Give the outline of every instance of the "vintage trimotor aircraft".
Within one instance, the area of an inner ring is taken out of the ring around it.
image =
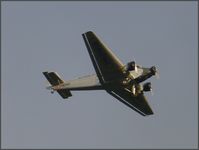
[[[86,76],[71,80],[66,81],[62,80],[56,72],[43,72],[44,75],[50,83],[51,85],[46,88],[51,90],[51,94],[56,90],[63,99],[73,96],[70,91],[77,90],[104,90],[114,97],[134,110],[144,116],[152,115],[153,112],[147,101],[145,95],[144,97],[144,92],[152,91],[151,84],[150,82],[144,83],[143,85],[139,84],[154,75],[157,75],[157,70],[155,66],[148,68],[142,67],[134,62],[135,61],[130,62],[125,65],[116,57],[108,47],[103,44],[100,40],[92,31],[88,31],[82,35],[89,54],[95,70],[96,74]]]

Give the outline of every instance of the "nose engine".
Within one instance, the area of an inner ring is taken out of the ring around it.
[[[156,75],[157,73],[157,68],[154,66],[153,65],[150,69],[150,70],[152,74],[152,75]]]

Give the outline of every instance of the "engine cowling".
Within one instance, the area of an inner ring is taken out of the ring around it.
[[[143,87],[143,91],[148,92],[148,91],[152,91],[152,87],[150,82],[148,82],[144,84]]]
[[[128,63],[127,62],[126,69],[128,71],[132,71],[136,69],[135,61],[133,61]]]
[[[150,69],[150,70],[153,76],[154,75],[157,73],[157,70],[155,66],[152,66]]]

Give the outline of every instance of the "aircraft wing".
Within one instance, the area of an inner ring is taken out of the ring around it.
[[[114,55],[108,47],[106,47],[94,33],[90,31],[89,31],[83,34],[82,35],[87,48],[91,59],[96,72],[99,79],[101,83],[110,82],[116,79],[122,78],[124,76],[122,72],[123,63]]]
[[[125,90],[127,89],[118,88],[120,89],[115,89],[111,91],[107,91],[107,92],[120,101],[134,110],[144,116],[151,115],[153,114],[153,112],[147,101],[147,100],[143,93],[139,94],[138,96],[134,96],[132,92]]]

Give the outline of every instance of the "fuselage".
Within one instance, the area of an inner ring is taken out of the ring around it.
[[[136,69],[124,73],[126,77],[122,79],[116,80],[112,82],[110,82],[100,83],[98,76],[95,74],[83,76],[72,80],[63,81],[65,82],[56,86],[51,87],[47,87],[50,88],[53,90],[65,89],[70,90],[107,90],[112,88],[119,87],[125,88],[131,90],[132,90],[132,86],[137,86],[139,85],[135,82],[137,78],[139,78],[143,76],[148,73],[149,68],[142,68],[141,66],[137,65]]]

